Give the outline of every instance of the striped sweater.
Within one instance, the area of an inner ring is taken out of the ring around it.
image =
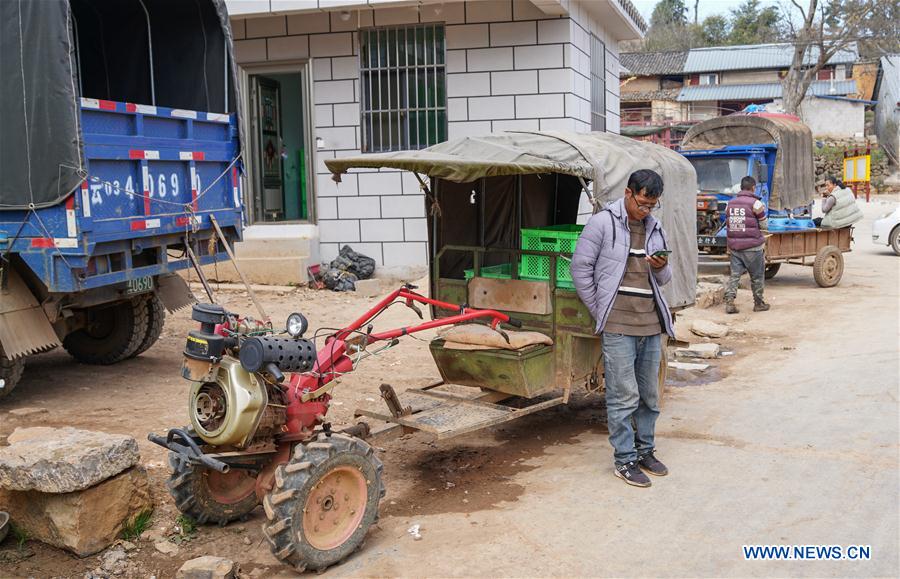
[[[660,334],[662,330],[650,280],[650,265],[645,259],[645,226],[643,221],[629,220],[631,239],[630,249],[624,275],[611,309],[604,332],[617,333],[633,336],[647,336]]]

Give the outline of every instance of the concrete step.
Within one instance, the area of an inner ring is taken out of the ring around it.
[[[311,240],[307,238],[286,238],[282,239],[246,239],[242,242],[236,243],[234,249],[237,259],[248,258],[292,258],[299,257],[308,258],[311,254]]]
[[[238,265],[250,284],[283,285],[306,285],[308,278],[306,270],[308,263],[308,257],[271,257],[237,258]],[[210,281],[228,282],[235,283],[240,282],[240,278],[234,266],[230,261],[220,263],[216,266],[209,265],[203,267],[204,273]],[[187,270],[184,275],[192,281],[198,281],[197,273],[192,270]]]

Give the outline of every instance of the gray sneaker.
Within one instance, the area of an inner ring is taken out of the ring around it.
[[[647,473],[657,476],[664,476],[668,474],[668,469],[663,463],[656,458],[653,451],[639,457],[637,462],[641,470]]]
[[[624,464],[616,464],[614,474],[619,478],[630,485],[641,487],[647,487],[651,486],[651,480],[643,473],[635,462],[632,461]]]

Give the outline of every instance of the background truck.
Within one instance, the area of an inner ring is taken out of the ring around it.
[[[25,356],[61,346],[83,364],[112,364],[143,353],[159,338],[165,314],[194,301],[186,283],[174,271],[227,259],[222,240],[240,239],[242,219],[240,172],[239,103],[235,96],[236,77],[227,12],[222,1],[175,2],[164,0],[47,0],[0,3],[0,65],[4,81],[0,91],[0,176],[0,359],[0,399],[8,395],[22,376]],[[213,220],[221,227],[222,237],[216,235]]]
[[[767,207],[770,227],[786,226],[792,217],[809,218],[815,191],[811,130],[793,115],[756,113],[730,115],[705,121],[692,127],[685,136],[680,151],[694,166],[698,180],[697,209],[697,235],[699,251],[713,254],[724,254],[726,246],[725,209],[729,200],[740,191],[740,180],[747,175],[757,180],[757,194]]]

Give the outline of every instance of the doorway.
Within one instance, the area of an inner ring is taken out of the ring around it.
[[[252,222],[257,223],[310,222],[312,214],[312,190],[309,183],[311,160],[307,126],[308,122],[304,71],[249,74],[250,100],[250,113],[252,181]]]

